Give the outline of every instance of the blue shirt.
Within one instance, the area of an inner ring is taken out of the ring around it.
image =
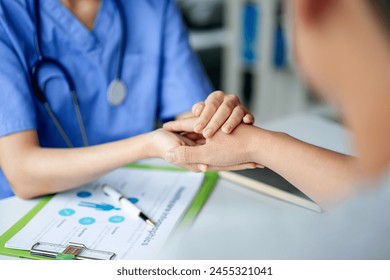
[[[109,104],[107,100],[107,87],[114,78],[117,66],[118,49],[121,39],[121,29],[119,12],[113,0],[103,0],[92,31],[88,30],[59,0],[41,1],[40,11],[42,22],[42,45],[45,56],[54,58],[65,66],[74,80],[81,111],[90,146],[127,138],[153,130],[157,118],[164,121],[189,110],[194,103],[205,99],[212,89],[197,58],[189,46],[188,37],[178,10],[173,0],[150,0],[134,1],[122,0],[127,26],[127,44],[122,72],[122,79],[127,86],[128,94],[123,104],[117,107]],[[34,22],[33,0],[1,0],[0,8],[0,137],[26,130],[37,130],[41,147],[66,147],[65,143],[40,102],[34,97],[29,75],[30,69],[38,58],[34,40],[37,31]],[[45,67],[40,74],[39,83],[44,89],[50,105],[73,144],[79,147],[83,144],[68,85],[62,75],[52,67]],[[13,194],[4,175],[0,169],[0,199]]]

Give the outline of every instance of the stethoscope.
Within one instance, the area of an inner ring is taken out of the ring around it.
[[[45,66],[51,66],[55,67],[63,74],[65,79],[68,84],[80,131],[84,146],[88,146],[88,140],[84,124],[81,113],[76,91],[75,84],[69,72],[59,61],[44,55],[42,47],[41,28],[40,0],[35,0],[34,6],[36,33],[35,38],[36,50],[38,54],[38,61],[33,66],[30,71],[32,86],[35,96],[43,105],[46,111],[69,148],[70,147],[74,147],[67,134],[61,125],[49,104],[43,89],[39,87],[38,77],[41,70]],[[115,0],[116,5],[120,15],[121,31],[121,39],[118,52],[117,66],[116,73],[107,90],[107,99],[109,103],[114,106],[120,106],[124,101],[127,94],[126,87],[123,81],[121,80],[123,64],[127,38],[126,39],[127,29],[124,11],[122,4],[119,0]]]

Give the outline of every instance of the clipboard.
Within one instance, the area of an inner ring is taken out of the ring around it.
[[[9,240],[28,224],[33,217],[42,210],[45,206],[53,197],[53,195],[43,197],[33,209],[32,209],[9,229],[0,237],[0,255],[7,255],[5,256],[42,260],[47,260],[60,259],[64,260],[69,259],[96,259],[107,260],[111,259],[115,256],[115,252],[109,252],[93,250],[86,248],[83,244],[71,243],[64,245],[45,243],[39,243],[34,244],[31,251],[6,248],[4,244]],[[216,172],[205,172],[203,182],[199,190],[178,225],[178,226],[191,224],[194,220],[211,194],[219,178],[219,174]],[[153,170],[161,170],[181,172],[188,172],[187,170],[175,167],[139,164],[132,164],[126,165],[125,168]]]

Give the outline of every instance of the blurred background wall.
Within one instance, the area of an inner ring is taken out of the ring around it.
[[[215,88],[240,96],[241,100],[255,113],[257,124],[297,112],[310,112],[330,118],[337,119],[336,113],[313,94],[302,82],[297,74],[294,63],[291,46],[289,45],[290,27],[286,19],[283,0],[176,0],[181,10],[190,33],[190,39],[192,46],[200,58],[209,77]]]

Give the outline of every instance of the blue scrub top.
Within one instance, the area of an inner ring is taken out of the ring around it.
[[[127,44],[122,72],[122,80],[126,83],[128,95],[124,103],[118,107],[110,105],[107,101],[107,87],[114,78],[117,66],[118,48],[121,38],[120,18],[115,3],[111,0],[103,0],[92,31],[88,30],[59,0],[41,1],[42,37],[43,52],[46,56],[55,58],[65,66],[75,81],[81,111],[90,145],[95,145],[127,138],[153,130],[156,119],[168,120],[183,112],[189,111],[194,103],[205,99],[212,89],[197,58],[189,46],[188,37],[178,10],[173,0],[150,0],[134,1],[122,0],[127,24]],[[38,58],[34,42],[36,30],[34,20],[33,0],[1,0],[0,8],[0,137],[25,130],[37,130],[41,147],[66,147],[65,143],[41,104],[34,97],[29,76],[30,69]],[[45,92],[51,107],[74,145],[82,147],[82,140],[69,89],[65,79],[59,72],[47,66],[40,74],[39,81]],[[0,169],[0,198],[11,196],[13,193],[2,171]]]

